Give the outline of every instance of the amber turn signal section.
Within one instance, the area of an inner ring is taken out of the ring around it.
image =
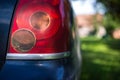
[[[13,34],[11,40],[12,38],[11,42],[12,40],[12,45],[15,50],[19,52],[26,52],[32,49],[35,44],[36,40],[35,37],[31,31],[23,29],[19,30],[18,30]]]
[[[42,32],[46,30],[48,27],[50,23],[50,18],[48,14],[44,12],[40,11],[38,12],[36,12],[31,16],[30,21],[31,25],[34,29],[39,30]]]

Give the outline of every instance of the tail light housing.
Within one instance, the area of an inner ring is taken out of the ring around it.
[[[68,18],[69,17],[64,15],[66,15],[65,11],[68,11],[66,7],[66,10],[65,10],[63,5],[64,5],[66,1],[62,0],[19,0],[17,4],[13,18],[10,37],[9,51],[7,52],[14,54],[28,53],[31,54],[54,54],[56,53],[69,51],[69,32],[68,28],[69,22],[66,22]]]

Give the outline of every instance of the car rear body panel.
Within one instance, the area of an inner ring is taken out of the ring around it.
[[[73,78],[74,74],[73,69],[74,69],[71,65],[70,59],[60,59],[58,60],[50,60],[40,61],[42,60],[31,61],[27,60],[29,61],[12,60],[7,60],[3,68],[0,73],[0,80],[74,80]]]
[[[7,52],[7,48],[8,38],[9,34],[8,36],[10,30],[10,26],[12,17],[16,2],[16,0],[0,0],[0,66],[1,68],[3,63],[4,63],[6,54]]]

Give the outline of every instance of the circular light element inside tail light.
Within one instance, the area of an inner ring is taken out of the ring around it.
[[[48,27],[50,23],[50,18],[48,14],[44,12],[40,11],[38,12],[36,12],[31,16],[30,21],[31,24],[34,29],[39,30],[42,32],[46,30]]]
[[[21,6],[23,7],[19,9],[18,10],[16,13],[16,23],[18,28],[25,28],[31,30],[35,35],[37,40],[41,40],[44,39],[49,38],[55,35],[59,29],[61,25],[62,21],[61,15],[59,11],[59,8],[53,7],[50,3],[36,2],[36,0],[31,0],[30,2],[25,4],[26,5]]]
[[[26,52],[32,49],[36,42],[36,39],[34,35],[31,31],[24,29],[19,29],[21,30],[17,30],[12,36],[12,40],[11,40],[13,48],[17,51],[20,52]]]

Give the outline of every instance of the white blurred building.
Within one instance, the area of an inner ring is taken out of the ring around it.
[[[102,3],[99,3],[95,0],[69,0],[71,1],[71,5],[72,5],[74,11],[74,15],[77,21],[76,24],[77,22],[78,32],[79,30],[79,35],[80,37],[84,37],[88,36],[91,32],[93,32],[95,28],[94,27],[94,23],[97,22],[98,22],[98,23],[100,26],[100,28],[97,29],[101,29],[103,30],[98,30],[97,37],[101,37],[105,35],[106,33],[106,31],[104,27],[101,28],[101,26],[102,25],[100,25],[103,19],[104,14],[106,10],[105,9],[105,8]],[[104,31],[103,33],[105,34],[101,34],[102,32],[100,31]]]

